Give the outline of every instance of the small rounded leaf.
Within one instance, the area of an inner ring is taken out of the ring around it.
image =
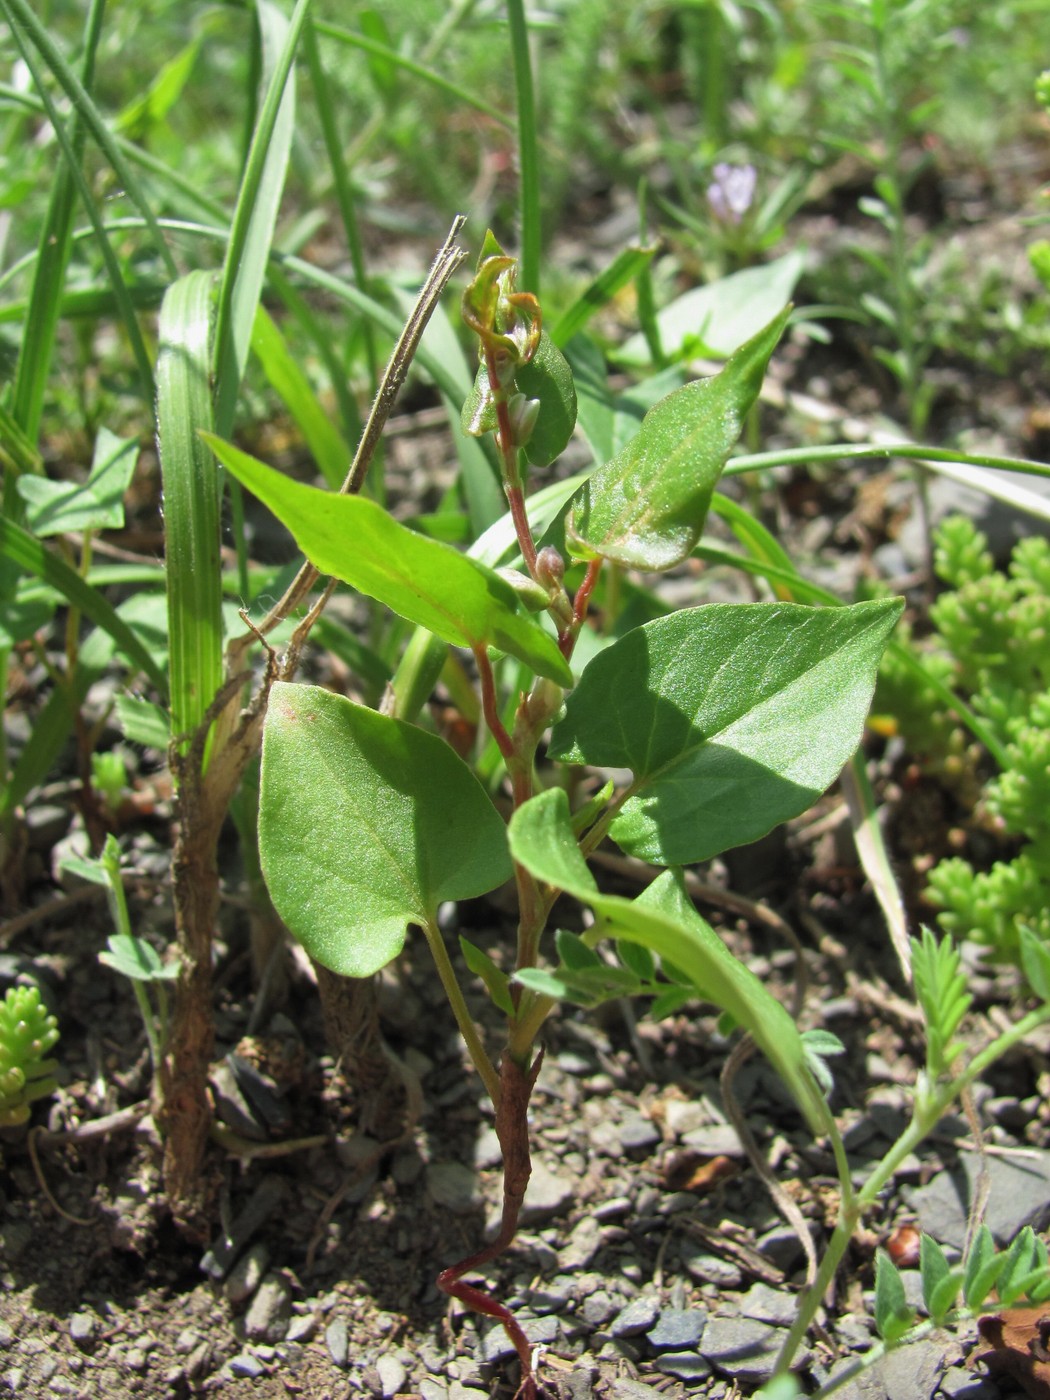
[[[529,400],[539,400],[540,406],[535,425],[524,446],[526,457],[533,466],[547,467],[563,452],[571,437],[576,423],[577,401],[572,373],[566,358],[544,332],[532,359],[519,367],[515,376],[517,387]]]

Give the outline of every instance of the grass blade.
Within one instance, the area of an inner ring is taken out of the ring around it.
[[[518,115],[519,168],[520,191],[521,289],[540,295],[541,217],[538,145],[534,89],[523,0],[507,0],[507,11]]]
[[[174,283],[163,301],[159,330],[157,418],[165,507],[172,734],[189,738],[197,729],[223,678],[221,601],[219,469],[198,431],[213,428],[210,383],[213,275],[198,270]]]
[[[130,664],[141,669],[162,694],[167,693],[167,680],[152,655],[103,595],[89,584],[59,556],[49,550],[31,534],[13,521],[0,517],[0,553],[56,589],[70,605],[82,613],[111,637]]]

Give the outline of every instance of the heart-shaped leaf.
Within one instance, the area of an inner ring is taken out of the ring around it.
[[[666,570],[687,557],[699,539],[715,485],[761,387],[767,364],[788,320],[788,307],[763,330],[739,348],[718,375],[677,388],[647,413],[637,434],[612,460],[597,469],[577,496],[567,530],[570,547],[580,554],[605,557],[630,566],[650,570]]]
[[[71,531],[123,528],[124,522],[123,498],[133,474],[139,451],[138,439],[121,439],[102,426],[98,432],[92,465],[86,483],[57,482],[43,477],[24,475],[17,480],[17,490],[27,504],[26,519],[34,534],[40,538]]]
[[[512,873],[504,823],[471,770],[443,740],[404,722],[387,717],[317,687],[279,682],[271,690],[264,733],[260,798],[259,838],[263,872],[277,912],[313,958],[339,974],[362,977],[378,971],[401,951],[410,924],[434,927],[439,903],[478,896],[500,885]]]
[[[342,495],[298,483],[210,434],[203,434],[218,458],[236,478],[262,500],[291,531],[302,551],[321,573],[333,575],[386,605],[399,615],[455,645],[472,648],[492,645],[522,660],[535,671],[568,687],[573,676],[553,637],[520,611],[514,590],[492,570],[450,546],[404,527],[374,502],[362,497]]]
[[[611,835],[629,853],[666,866],[702,860],[759,838],[781,822],[806,810],[833,781],[858,744],[882,652],[903,605],[899,599],[835,608],[812,608],[795,604],[713,605],[674,613],[639,627],[591,660],[553,730],[548,752],[559,760],[633,771],[632,791],[611,828]]]

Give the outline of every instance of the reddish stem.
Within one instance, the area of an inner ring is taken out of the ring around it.
[[[500,1229],[495,1239],[481,1250],[441,1273],[437,1280],[438,1288],[475,1311],[499,1320],[518,1354],[521,1367],[521,1382],[515,1400],[536,1400],[537,1390],[532,1364],[531,1345],[510,1310],[475,1286],[461,1281],[464,1274],[489,1263],[501,1254],[513,1241],[531,1170],[527,1113],[529,1101],[543,1058],[542,1050],[527,1070],[505,1053],[500,1068],[500,1095],[496,1110],[495,1129],[502,1150],[504,1171],[503,1200]]]
[[[528,520],[523,489],[520,485],[507,484],[506,493],[519,546],[524,561],[531,577],[535,578],[536,572],[537,552]]]
[[[485,646],[475,646],[473,651],[478,669],[481,684],[483,713],[488,727],[496,742],[505,761],[510,765],[515,757],[515,746],[499,715],[494,678]]]

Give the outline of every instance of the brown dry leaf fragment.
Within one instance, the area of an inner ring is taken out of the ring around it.
[[[990,1372],[1010,1375],[1033,1400],[1050,1400],[1050,1305],[1043,1305],[1009,1308],[998,1314],[980,1318],[978,1325],[980,1335],[990,1348],[975,1355],[973,1359],[984,1363]]]
[[[890,1258],[898,1268],[918,1268],[920,1261],[920,1249],[921,1237],[918,1228],[912,1224],[906,1224],[898,1227],[890,1236],[886,1242],[886,1249]]]
[[[739,1164],[722,1154],[711,1157],[694,1151],[684,1150],[672,1154],[665,1163],[661,1175],[661,1183],[665,1189],[673,1191],[689,1191],[699,1194],[705,1194],[721,1182],[734,1175],[739,1169]]]

